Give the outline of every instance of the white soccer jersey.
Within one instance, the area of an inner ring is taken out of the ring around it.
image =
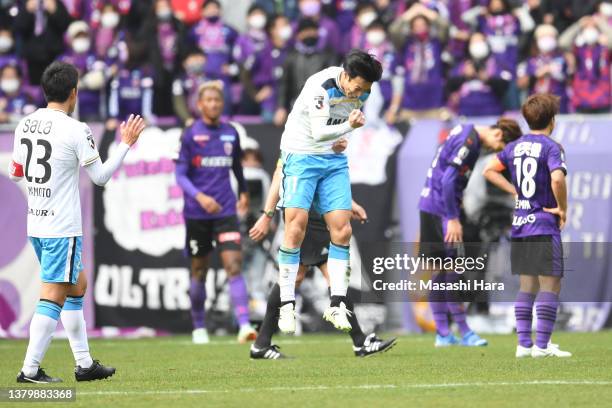
[[[13,161],[23,166],[24,180],[27,184],[28,202],[27,230],[28,236],[43,238],[82,236],[81,210],[79,192],[79,165],[84,166],[95,162],[99,156],[91,130],[87,125],[72,118],[62,111],[44,108],[38,110],[22,119],[15,130]]]
[[[281,150],[288,153],[311,154],[328,154],[333,153],[331,147],[336,139],[321,141],[316,140],[313,136],[312,131],[311,119],[317,117],[327,117],[327,125],[338,125],[347,121],[350,113],[353,109],[360,109],[367,98],[367,92],[358,98],[350,98],[344,95],[338,86],[340,74],[344,71],[342,67],[330,67],[313,75],[308,79],[295,102],[287,120],[281,141]]]

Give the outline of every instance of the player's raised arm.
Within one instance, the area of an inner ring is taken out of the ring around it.
[[[126,122],[122,122],[119,129],[121,138],[121,142],[117,147],[114,153],[103,164],[98,155],[93,138],[91,134],[91,130],[87,127],[85,137],[79,138],[77,142],[77,149],[79,160],[85,168],[90,178],[96,185],[103,186],[109,181],[112,175],[119,167],[123,161],[129,149],[138,139],[145,127],[145,123],[142,117],[131,115]]]

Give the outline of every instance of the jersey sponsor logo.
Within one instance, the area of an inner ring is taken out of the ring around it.
[[[542,147],[542,143],[526,142],[521,142],[516,145],[514,149],[514,156],[517,157],[523,156],[527,156],[535,158],[539,158],[541,153]]]
[[[234,231],[230,232],[223,232],[219,234],[218,238],[218,242],[220,243],[231,242],[240,243],[241,239],[241,235],[240,232]]]
[[[236,136],[231,134],[220,135],[220,140],[224,142],[233,142],[236,140]]]
[[[49,188],[40,187],[28,186],[27,188],[29,197],[30,196],[39,197],[50,198],[51,196],[51,189]]]
[[[534,214],[530,214],[525,217],[523,216],[514,216],[513,219],[512,225],[516,227],[519,227],[527,224],[531,224],[535,222],[536,221],[536,217]]]
[[[200,145],[200,146],[204,146],[210,139],[210,136],[208,135],[194,135],[193,138],[194,142]]]
[[[192,165],[195,167],[231,167],[233,163],[233,157],[221,156],[204,157],[197,155],[192,160]]]
[[[32,133],[45,134],[45,135],[50,134],[53,123],[52,121],[45,121],[33,119],[25,119],[22,131],[25,133]]]
[[[315,104],[315,108],[319,110],[320,110],[323,108],[324,98],[323,96],[315,96],[314,98]]]
[[[335,125],[343,123],[347,121],[349,119],[347,118],[340,118],[332,119],[334,118],[329,118],[326,124],[329,126],[330,125]]]
[[[56,213],[52,210],[42,209],[37,209],[29,208],[28,210],[28,214],[30,215],[42,217],[50,216],[54,216],[55,214]]]

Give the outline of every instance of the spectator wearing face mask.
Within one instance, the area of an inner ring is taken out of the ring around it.
[[[182,72],[178,78],[174,80],[172,87],[172,102],[175,113],[185,126],[190,126],[193,121],[200,113],[197,106],[197,102],[199,98],[198,91],[201,85],[211,80],[205,74],[204,68],[206,64],[206,55],[197,47],[193,47],[185,52],[185,56],[182,63]]]
[[[283,67],[291,42],[293,32],[290,22],[285,16],[278,15],[271,18],[267,26],[268,38],[263,49],[252,56],[245,63],[241,75],[244,91],[243,101],[251,101],[250,107],[255,106],[260,109],[244,109],[241,113],[252,113],[261,114],[262,119],[266,122],[272,122],[277,107],[278,91],[278,85],[283,73]]]
[[[109,105],[108,110],[111,120],[107,122],[107,128],[112,129],[116,128],[118,122],[125,120],[131,114],[140,115],[149,123],[155,123],[155,118],[152,111],[154,91],[151,67],[147,63],[147,46],[141,42],[130,38],[119,44],[119,59],[117,72],[112,79],[110,85]]]
[[[535,31],[534,39],[535,39],[534,55],[518,66],[517,75],[518,86],[523,89],[527,90],[530,95],[538,93],[548,93],[556,95],[560,97],[560,113],[567,113],[569,108],[569,102],[567,92],[567,86],[569,74],[567,61],[562,51],[558,48],[557,39],[558,34],[556,28],[551,25],[539,25]]]
[[[305,19],[311,19],[319,26],[318,41],[317,45],[319,49],[329,49],[340,53],[344,48],[342,44],[342,37],[336,22],[322,13],[322,7],[321,0],[298,0],[298,4],[300,12],[300,18]]]
[[[16,65],[20,63],[20,60],[17,56],[15,52],[15,47],[13,35],[11,30],[7,27],[2,27],[0,30],[0,68],[6,65],[11,64]]]
[[[473,33],[469,41],[469,57],[458,65],[451,71],[447,86],[450,95],[449,100],[449,105],[457,114],[465,116],[496,116],[502,114],[504,110],[503,103],[503,97],[512,78],[511,73],[498,66],[496,58],[492,56],[486,39],[482,33]]]
[[[171,6],[170,0],[153,0],[138,35],[139,40],[148,45],[148,57],[153,70],[154,90],[153,112],[157,116],[171,116],[174,112],[172,101],[168,96],[172,91],[172,83],[179,69],[180,60],[179,56],[185,33],[182,23],[174,16]]]
[[[22,54],[26,61],[30,82],[35,85],[39,84],[44,69],[58,56],[63,52],[63,35],[70,22],[70,17],[63,3],[59,0],[26,0],[20,3],[14,25],[15,31],[22,39]]]
[[[607,20],[609,26],[612,26],[612,0],[603,0],[599,6],[598,13],[602,18],[602,19]]]
[[[199,47],[207,56],[207,60],[205,68],[205,75],[211,79],[216,80],[221,80],[224,84],[223,88],[225,101],[224,108],[224,114],[231,114],[232,108],[231,79],[239,74],[239,68],[233,58],[233,52],[238,34],[233,28],[225,24],[221,20],[221,7],[219,1],[215,0],[207,0],[202,9],[202,20],[191,28],[189,36],[192,44]]]
[[[119,56],[119,44],[125,36],[125,32],[121,26],[121,17],[118,10],[113,3],[104,3],[96,13],[92,17],[92,24],[95,28],[94,43],[94,49],[97,56],[104,61],[108,66],[116,68]]]
[[[574,109],[581,113],[601,113],[610,111],[611,103],[611,81],[610,66],[612,62],[612,29],[608,24],[607,20],[599,16],[585,16],[565,31],[559,39],[559,46],[565,50],[571,51],[570,64],[574,72],[572,83],[572,95],[571,102]]]
[[[349,32],[354,25],[355,17],[358,8],[361,3],[357,0],[337,0],[331,3],[335,6],[335,17],[334,19],[341,34]]]
[[[318,24],[313,19],[305,19],[298,22],[295,46],[289,51],[282,69],[282,74],[278,86],[278,92],[277,109],[274,116],[274,124],[280,126],[284,124],[286,120],[288,111],[295,101],[308,78],[319,71],[333,65],[338,62],[337,54],[333,51],[327,48],[320,48],[320,42],[318,36],[320,32]]]
[[[355,10],[355,20],[348,34],[348,38],[343,42],[349,46],[345,47],[345,51],[355,48],[362,48],[364,44],[366,31],[369,25],[373,23],[378,18],[377,12],[373,4],[369,3],[360,3]]]
[[[9,64],[0,68],[0,123],[16,123],[23,117],[35,111],[37,107],[37,103],[32,96],[26,93],[22,86],[22,73],[20,68],[16,65]]]
[[[421,117],[438,117],[444,113],[441,109],[444,103],[444,85],[443,66],[441,58],[442,52],[442,42],[440,37],[436,37],[431,29],[432,23],[438,18],[438,14],[417,2],[390,27],[390,33],[394,39],[399,55],[397,69],[404,77],[404,92],[394,95],[391,108],[394,110],[401,109],[399,120],[404,121],[416,116]],[[405,31],[406,24],[408,28],[405,39],[402,35]],[[401,104],[398,99],[402,95]],[[434,32],[441,33],[440,29]]]
[[[90,28],[86,22],[82,21],[74,21],[69,27],[67,31],[68,48],[64,54],[60,56],[60,60],[74,65],[79,73],[79,95],[77,108],[75,113],[79,119],[84,121],[95,120],[100,120],[106,116],[104,103],[107,78],[106,66],[104,62],[97,57],[93,51],[90,36]]]
[[[247,32],[239,35],[236,42],[233,52],[234,59],[239,66],[243,66],[245,62],[255,54],[261,51],[265,44],[267,37],[266,30],[267,16],[263,8],[257,5],[253,5],[248,9],[247,20]]]

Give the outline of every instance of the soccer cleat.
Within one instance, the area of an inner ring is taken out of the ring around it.
[[[331,306],[326,309],[323,315],[323,318],[332,324],[336,329],[347,332],[351,330],[351,325],[348,319],[349,314],[352,312],[346,308],[344,302],[340,302],[340,305],[336,307]]]
[[[534,358],[552,357],[567,358],[573,355],[569,352],[560,350],[556,345],[549,343],[547,348],[540,348],[536,345],[533,346],[531,356]]]
[[[391,349],[396,343],[396,337],[389,340],[383,340],[376,337],[375,333],[370,333],[366,338],[362,347],[357,347],[353,346],[353,350],[356,357],[367,357],[379,353],[385,352]]]
[[[208,344],[210,341],[208,333],[206,329],[204,328],[201,328],[193,330],[192,335],[192,342],[195,344]]]
[[[254,341],[257,337],[257,333],[255,329],[249,324],[244,324],[246,325],[241,325],[239,331],[237,338],[238,342],[242,344],[246,343],[250,341]]]
[[[274,344],[264,348],[257,349],[253,343],[250,348],[250,359],[268,359],[273,360],[280,359],[284,359],[289,358],[279,351],[280,347]]]
[[[517,345],[515,356],[517,358],[522,358],[531,357],[532,355],[532,348],[534,347],[526,347],[519,345]]]
[[[292,303],[288,303],[279,308],[279,315],[278,326],[281,332],[287,334],[291,334],[295,333],[296,327],[296,320],[295,305]]]
[[[459,344],[459,340],[451,333],[450,333],[446,336],[442,336],[438,334],[436,336],[435,345],[434,343],[435,347],[445,347],[454,346],[458,344]]]
[[[479,347],[486,346],[488,345],[488,341],[482,338],[472,331],[470,331],[464,335],[461,341],[461,345],[463,346],[472,347]]]
[[[112,367],[107,367],[101,364],[98,360],[94,360],[92,365],[87,368],[83,368],[78,365],[75,369],[75,378],[77,382],[84,381],[91,381],[96,380],[105,379],[115,374],[116,369]]]
[[[63,382],[63,379],[51,377],[46,374],[42,368],[39,368],[35,376],[31,377],[28,377],[22,372],[18,375],[16,379],[18,383],[34,383],[38,384],[55,383],[59,383]]]

